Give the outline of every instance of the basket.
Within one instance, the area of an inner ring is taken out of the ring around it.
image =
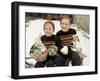
[[[29,54],[32,56],[33,60],[34,59],[38,62],[42,62],[46,60],[48,55],[48,53],[47,49],[42,52],[38,52],[40,53],[38,54],[35,52],[34,51]]]

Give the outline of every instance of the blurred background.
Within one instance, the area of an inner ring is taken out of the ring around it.
[[[77,25],[77,27],[83,30],[87,33],[89,34],[89,22],[90,24],[89,20],[89,18],[90,20],[89,15],[78,15],[64,14],[56,14],[42,13],[26,13],[26,20],[25,21],[27,22],[31,20],[34,20],[38,18],[39,19],[53,20],[60,20],[61,17],[67,15],[69,15],[73,20],[73,22],[72,23]]]

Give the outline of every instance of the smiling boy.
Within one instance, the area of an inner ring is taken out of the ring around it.
[[[63,54],[63,53],[59,55],[56,59],[57,64],[55,65],[59,66],[64,65],[66,61],[66,58],[70,59],[72,63],[72,66],[77,66],[81,65],[81,61],[79,55],[78,56],[77,52],[74,51],[70,48],[73,47],[74,43],[75,42],[79,40],[75,37],[74,38],[72,37],[76,35],[76,30],[71,28],[69,27],[71,27],[72,19],[70,16],[65,16],[63,17],[62,18],[60,21],[61,30],[56,33],[57,37],[61,40],[62,50],[65,46],[68,47],[68,50],[66,49],[66,51],[65,49],[66,53],[67,53],[67,50],[68,52],[68,54],[65,54]]]

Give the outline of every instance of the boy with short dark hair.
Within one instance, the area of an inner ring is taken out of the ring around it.
[[[76,53],[78,52],[76,52],[71,49],[74,45],[74,42],[77,42],[78,40],[76,36],[75,37],[76,33],[76,30],[69,27],[71,27],[72,19],[70,16],[66,16],[62,17],[62,18],[60,22],[61,30],[56,33],[57,37],[61,40],[62,49],[60,50],[62,54],[59,55],[56,59],[56,64],[57,66],[61,66],[65,64],[66,62],[66,60],[67,58],[71,60],[72,64],[72,66],[77,66],[81,65],[81,60],[79,54]]]

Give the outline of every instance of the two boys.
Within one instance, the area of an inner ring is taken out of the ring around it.
[[[75,38],[76,32],[75,30],[70,28],[71,27],[72,19],[72,18],[68,16],[64,16],[64,18],[63,16],[60,22],[61,30],[56,33],[56,35],[53,34],[53,33],[55,30],[55,26],[53,22],[49,21],[45,22],[43,28],[45,35],[44,34],[41,38],[42,43],[47,47],[48,50],[51,46],[55,46],[59,48],[58,49],[55,55],[53,56],[51,56],[48,54],[47,60],[43,62],[37,62],[35,65],[35,67],[46,67],[44,66],[49,67],[62,66],[66,66],[66,60],[69,59],[71,60],[72,64],[72,66],[80,66],[81,64],[81,60],[79,54],[71,49],[74,45],[74,43],[78,41],[78,39],[76,36]]]

